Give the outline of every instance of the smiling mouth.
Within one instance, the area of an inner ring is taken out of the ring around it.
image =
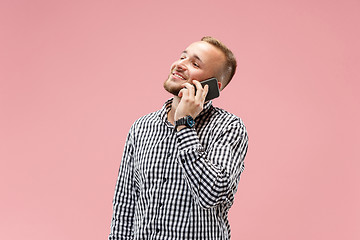
[[[186,79],[182,76],[176,73],[173,73],[173,75],[183,80],[184,80]]]

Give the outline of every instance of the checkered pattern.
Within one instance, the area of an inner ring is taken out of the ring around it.
[[[117,181],[113,203],[113,215],[109,240],[128,239],[191,240],[197,239],[208,240],[221,240],[230,239],[230,228],[227,216],[234,199],[241,173],[244,169],[244,160],[247,150],[248,139],[245,127],[241,119],[221,109],[212,106],[211,101],[205,104],[204,109],[195,120],[196,124],[194,129],[185,128],[178,132],[174,131],[174,126],[167,121],[167,113],[171,107],[172,99],[169,99],[161,110],[147,115],[137,120],[130,129],[127,139]]]

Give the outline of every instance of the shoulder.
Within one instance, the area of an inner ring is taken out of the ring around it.
[[[243,141],[243,140],[248,141],[248,134],[245,125],[243,121],[240,117],[221,108],[217,107],[212,107],[212,108],[208,115],[204,120],[203,124],[204,128],[203,130],[213,136],[214,139],[221,138],[227,136],[233,139],[237,139]]]
[[[237,127],[245,130],[245,125],[241,118],[234,114],[229,112],[228,111],[218,107],[213,107],[212,111],[211,112],[211,121],[212,121],[218,125],[221,125],[225,127],[225,128],[232,127]]]
[[[147,125],[151,125],[159,121],[160,119],[160,110],[157,111],[153,112],[152,112],[141,117],[134,121],[133,125],[131,126],[131,130],[137,130],[135,129],[146,127]]]
[[[247,146],[248,138],[248,134],[244,123],[242,119],[236,115],[218,107],[214,107],[211,114],[210,121],[211,128],[215,138],[221,138],[225,137],[231,141],[235,141],[243,146]]]
[[[154,121],[159,119],[160,110],[158,111],[152,112],[145,115],[141,117],[136,120],[135,119],[134,125],[137,125],[150,122]]]

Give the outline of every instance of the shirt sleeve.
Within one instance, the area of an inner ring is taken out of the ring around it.
[[[244,124],[239,120],[233,122],[208,146],[206,152],[201,144],[197,135],[195,129],[185,128],[176,133],[177,137],[179,154],[178,157],[179,163],[183,169],[184,176],[197,203],[202,207],[206,209],[214,207],[220,204],[225,204],[228,208],[232,205],[237,188],[240,176],[244,169],[244,160],[248,146],[248,137]]]
[[[136,194],[134,186],[133,175],[133,166],[134,146],[132,137],[130,132],[127,137],[124,150],[122,159],[119,170],[113,201],[113,213],[111,225],[111,231],[109,235],[109,240],[128,240],[133,239],[133,223],[135,202],[136,198]]]

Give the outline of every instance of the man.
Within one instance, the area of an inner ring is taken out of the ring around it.
[[[212,101],[205,102],[208,86],[203,87],[199,82],[216,76],[220,90],[224,88],[233,77],[236,67],[236,61],[231,51],[219,41],[211,37],[204,37],[201,41],[193,43],[182,53],[180,59],[174,62],[163,88],[175,96],[164,104],[162,109],[138,119],[132,126],[128,135],[118,176],[113,203],[113,215],[109,240],[122,239],[138,239],[185,240],[190,239],[217,240],[230,239],[230,228],[227,216],[229,210],[233,203],[241,172],[243,171],[248,139],[245,127],[240,118],[221,109],[212,106]]]

